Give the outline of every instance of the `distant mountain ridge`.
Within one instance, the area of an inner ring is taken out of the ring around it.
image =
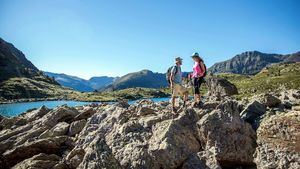
[[[116,78],[114,77],[103,76],[97,77],[93,77],[88,80],[83,79],[75,76],[67,75],[63,73],[59,73],[43,72],[48,76],[54,78],[57,82],[63,86],[71,88],[79,91],[86,92],[90,92],[101,89],[102,88],[112,83]]]
[[[211,67],[207,69],[213,73],[228,73],[243,74],[247,74],[249,75],[258,73],[260,71],[267,66],[274,63],[289,62],[299,62],[300,60],[300,52],[299,52],[292,54],[283,55],[281,54],[270,54],[264,53],[257,51],[249,51],[237,55],[230,59],[222,62],[216,63]]]
[[[135,72],[127,74],[115,80],[115,82],[107,86],[104,90],[109,91],[119,90],[121,89],[138,87],[151,88],[156,88],[165,87],[168,85],[166,80],[165,78],[165,74],[161,73],[155,73],[149,70],[143,70],[141,71]]]

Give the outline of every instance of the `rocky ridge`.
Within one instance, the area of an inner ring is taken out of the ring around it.
[[[293,62],[299,62],[300,60],[300,52],[298,52],[291,54],[284,55],[280,54],[272,54],[264,53],[257,51],[249,51],[236,55],[230,59],[222,62],[216,63],[212,66],[209,69],[210,72],[215,73],[230,73],[241,74],[250,75],[255,74],[259,72],[264,68],[272,64],[288,62],[288,63]]]
[[[300,130],[299,91],[293,90],[276,94],[262,95],[247,101],[237,101],[229,96],[222,96],[222,100],[207,99],[201,108],[193,107],[190,102],[186,108],[179,109],[178,115],[171,114],[171,105],[167,102],[160,102],[156,103],[148,100],[142,100],[131,105],[124,102],[113,104],[90,105],[73,108],[62,106],[52,109],[44,107],[24,113],[16,117],[10,118],[1,117],[0,136],[0,168],[13,168],[17,169],[30,168],[53,168],[57,169],[80,168],[146,168],[175,168],[191,169],[202,168],[300,168],[300,162],[299,136]],[[253,113],[262,108],[262,112],[257,114]],[[261,103],[261,107],[256,105]]]

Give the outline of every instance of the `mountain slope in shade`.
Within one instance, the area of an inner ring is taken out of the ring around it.
[[[67,75],[62,73],[58,73],[44,72],[47,76],[54,78],[57,82],[63,86],[67,87],[80,91],[86,92],[90,92],[101,89],[102,88],[110,84],[114,81],[115,78],[113,77],[102,76],[98,77],[93,77],[88,80],[83,79],[75,76]]]
[[[165,78],[165,74],[159,73],[155,73],[149,70],[142,70],[142,71],[131,73],[130,73],[119,78],[114,81],[111,85],[107,86],[104,90],[109,91],[118,90],[128,88],[138,87],[151,88],[156,88],[165,87],[168,85],[166,80]]]
[[[12,45],[12,44],[5,41],[1,38],[0,39],[0,82],[8,79],[12,77],[31,77],[37,75],[39,71],[30,61],[26,59],[25,55],[19,50]]]
[[[32,98],[40,98],[56,96],[60,96],[64,92],[69,90],[62,87],[56,81],[49,77],[44,75],[42,71],[38,70],[30,61],[26,59],[25,55],[11,44],[7,42],[0,38],[0,100],[9,99]]]
[[[246,74],[255,74],[257,73],[267,66],[274,63],[287,62],[299,62],[300,58],[299,52],[294,54],[283,55],[279,54],[269,54],[263,53],[256,51],[248,51],[250,52],[245,52],[237,55],[233,57],[233,58],[226,61],[220,62],[215,64],[211,67],[208,69],[213,73],[225,73]]]
[[[54,78],[57,82],[63,86],[72,88],[73,89],[80,91],[89,92],[87,91],[92,91],[95,90],[91,87],[90,86],[88,81],[75,76],[72,76],[61,73],[58,73],[44,72],[47,76]]]

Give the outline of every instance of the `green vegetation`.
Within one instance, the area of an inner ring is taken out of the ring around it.
[[[50,83],[42,79],[42,77],[31,78],[21,77],[17,77],[15,78],[11,78],[5,81],[0,84],[0,101],[4,103],[6,97],[7,100],[22,99],[30,99],[34,98],[33,100],[37,98],[42,99],[64,99],[69,100],[92,101],[114,101],[120,99],[125,99],[132,100],[144,98],[161,97],[168,97],[168,94],[158,89],[142,88],[133,88],[115,91],[109,92],[83,92],[75,91],[69,88],[63,87],[57,84]]]
[[[256,94],[258,94],[273,91],[277,91],[285,89],[300,89],[300,63],[282,63],[273,65],[264,69],[256,75],[252,76],[233,74],[227,74],[223,73],[221,74],[217,74],[216,76],[224,78],[228,80],[237,86],[239,93],[236,98],[250,97]]]

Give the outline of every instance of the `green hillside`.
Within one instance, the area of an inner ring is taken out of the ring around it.
[[[216,76],[224,78],[228,80],[237,86],[239,93],[238,98],[249,97],[255,94],[263,93],[271,91],[278,91],[284,89],[300,89],[300,63],[281,63],[279,64],[273,65],[266,68],[257,74],[253,76],[234,74],[230,74],[226,73],[218,74]]]

